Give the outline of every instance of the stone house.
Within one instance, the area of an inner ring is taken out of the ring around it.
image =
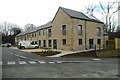
[[[16,36],[16,42],[20,41],[21,40],[31,40],[33,41],[40,46],[48,48],[56,49],[60,50],[75,51],[79,50],[103,48],[104,40],[104,38],[103,33],[104,33],[103,29],[104,25],[103,22],[102,22],[92,15],[86,15],[81,12],[76,11],[69,9],[61,7],[59,7],[58,11],[57,11],[55,16],[54,16],[53,20],[43,25],[39,26],[34,29],[27,31],[21,33]]]

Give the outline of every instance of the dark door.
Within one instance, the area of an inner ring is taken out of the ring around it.
[[[93,39],[89,39],[89,49],[93,49],[93,43],[94,45],[93,40]]]
[[[53,41],[53,49],[57,49],[57,40],[55,38]]]

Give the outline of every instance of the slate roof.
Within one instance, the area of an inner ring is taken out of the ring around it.
[[[37,30],[38,30],[50,27],[52,26],[52,22],[51,21],[47,23],[38,27],[37,26]]]
[[[72,18],[82,19],[85,20],[97,22],[102,23],[104,22],[102,22],[92,15],[86,15],[81,12],[69,9],[61,7],[60,7],[62,10]]]
[[[23,35],[34,32],[41,29],[51,27],[52,25],[51,21],[45,24],[34,28],[26,31],[24,31],[17,35],[18,36]]]

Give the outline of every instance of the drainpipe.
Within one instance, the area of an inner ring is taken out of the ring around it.
[[[87,51],[87,47],[86,36],[86,19],[85,21],[85,48]]]
[[[74,38],[73,37],[73,32],[74,28],[73,25],[73,21],[71,17],[71,21],[72,25],[71,28],[72,26],[71,31],[71,51],[73,51],[73,42]]]

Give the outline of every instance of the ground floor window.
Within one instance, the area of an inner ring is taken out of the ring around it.
[[[97,44],[100,45],[101,43],[101,39],[97,39]]]
[[[39,46],[41,46],[41,40],[39,40]]]
[[[82,39],[79,39],[78,42],[79,45],[82,45]]]
[[[52,45],[50,44],[52,44],[51,40],[48,40],[48,46],[51,47]]]
[[[63,39],[62,42],[63,45],[66,45],[66,39]]]
[[[89,49],[93,49],[94,44],[94,40],[93,39],[89,39]]]
[[[43,47],[46,47],[46,40],[43,40]]]

